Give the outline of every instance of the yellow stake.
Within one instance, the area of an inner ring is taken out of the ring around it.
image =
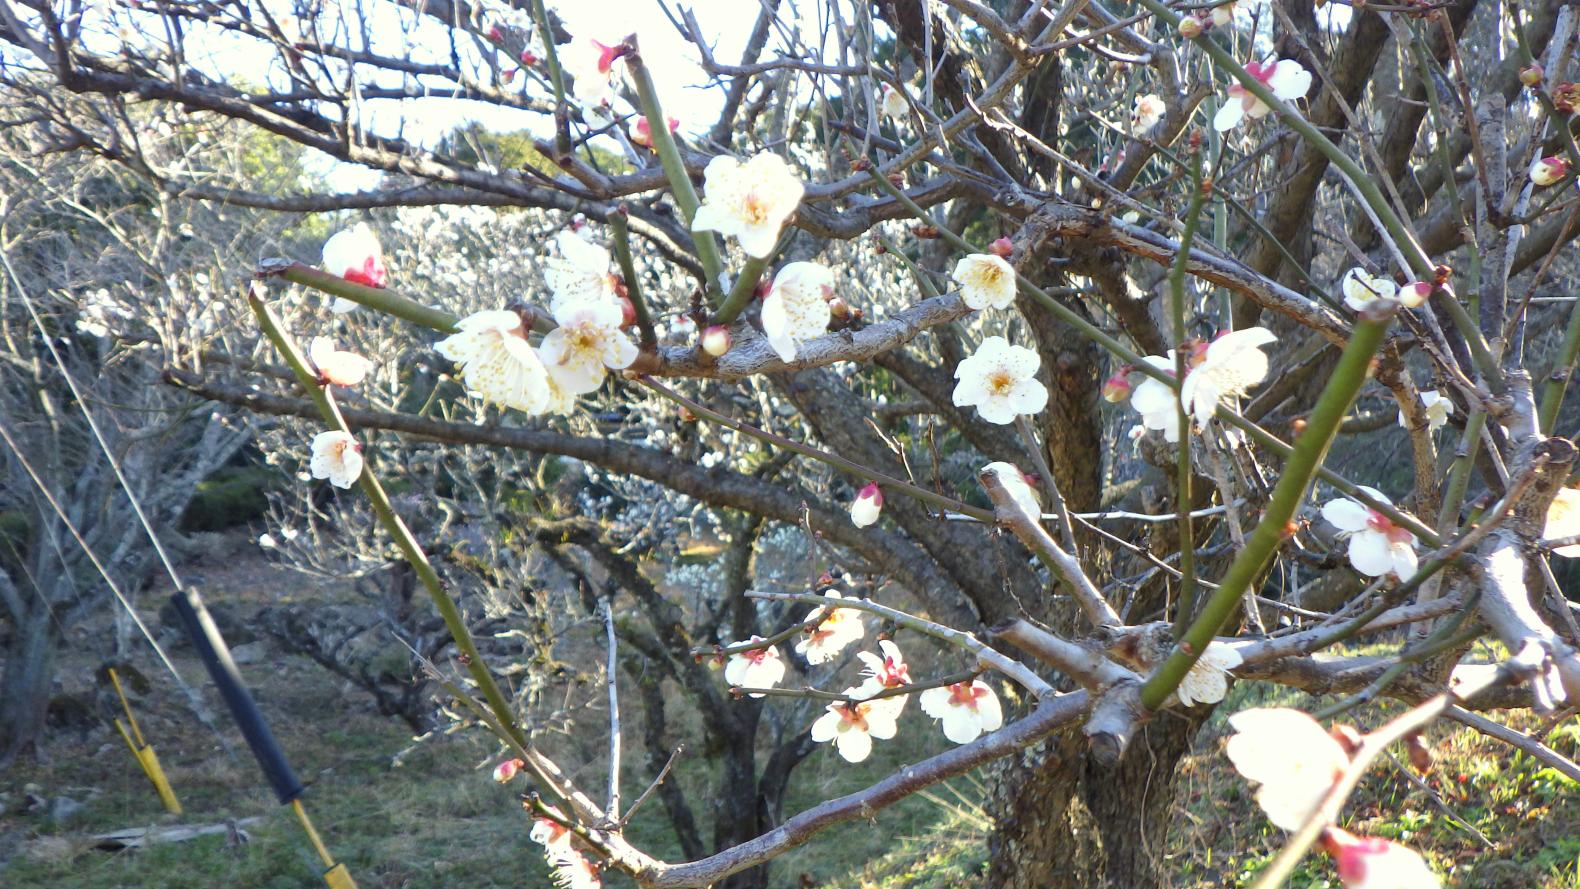
[[[357,889],[357,885],[343,863],[336,863],[307,814],[299,799],[293,799],[289,804],[302,826],[321,861],[327,869],[322,875],[329,889]]]
[[[153,748],[146,741],[136,721],[115,669],[109,668],[108,673],[122,704],[127,721],[124,725],[119,718],[114,720],[116,728],[130,748],[145,774],[154,785],[161,800],[168,812],[178,815],[183,811],[179,801],[160,764]]]

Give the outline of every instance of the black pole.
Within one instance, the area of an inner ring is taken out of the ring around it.
[[[298,798],[305,789],[291,768],[249,691],[243,683],[226,644],[213,620],[196,591],[190,589],[173,594],[171,599],[198,653],[281,804],[287,804]]]

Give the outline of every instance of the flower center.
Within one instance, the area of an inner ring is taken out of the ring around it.
[[[756,192],[750,192],[745,199],[743,209],[743,214],[749,224],[758,225],[764,224],[768,221],[769,209],[766,201],[759,197]]]
[[[999,370],[991,373],[987,379],[987,387],[991,395],[1003,397],[1009,395],[1015,385],[1015,378],[1007,370]]]
[[[840,713],[844,724],[852,729],[857,729],[864,732],[868,730],[868,725],[865,717],[871,705],[846,703],[840,707]]]
[[[769,649],[763,648],[748,651],[742,653],[747,660],[754,664],[760,664],[769,657]]]
[[[962,682],[950,686],[950,705],[955,706],[964,706],[976,711],[978,698],[982,697],[985,690],[976,688],[972,682]]]

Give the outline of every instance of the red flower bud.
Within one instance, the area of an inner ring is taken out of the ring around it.
[[[1178,25],[1178,31],[1181,36],[1187,39],[1194,39],[1201,36],[1204,30],[1204,26],[1201,20],[1192,15],[1189,15],[1182,18]]]
[[[530,50],[524,50],[519,57],[521,64],[526,67],[531,67],[536,65],[539,61],[538,57]]]
[[[1533,64],[1522,68],[1519,74],[1519,79],[1521,83],[1527,87],[1534,88],[1539,86],[1542,82],[1544,78],[1544,71],[1540,64]]]
[[[496,44],[501,44],[504,40],[504,34],[498,25],[492,25],[487,33],[487,39]]]
[[[636,312],[633,302],[626,296],[619,296],[622,313],[622,327],[629,327],[637,321]]]
[[[1001,237],[992,242],[988,248],[988,253],[1007,259],[1011,256],[1014,250],[1014,244],[1009,238]]]
[[[1133,388],[1129,380],[1129,375],[1132,371],[1131,366],[1127,365],[1117,370],[1102,386],[1101,394],[1105,401],[1112,403],[1120,403],[1129,398]]]

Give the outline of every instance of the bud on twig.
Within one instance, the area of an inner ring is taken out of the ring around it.
[[[732,338],[729,330],[726,326],[717,324],[708,327],[703,333],[701,340],[702,350],[711,356],[719,357],[728,352],[732,344]]]

